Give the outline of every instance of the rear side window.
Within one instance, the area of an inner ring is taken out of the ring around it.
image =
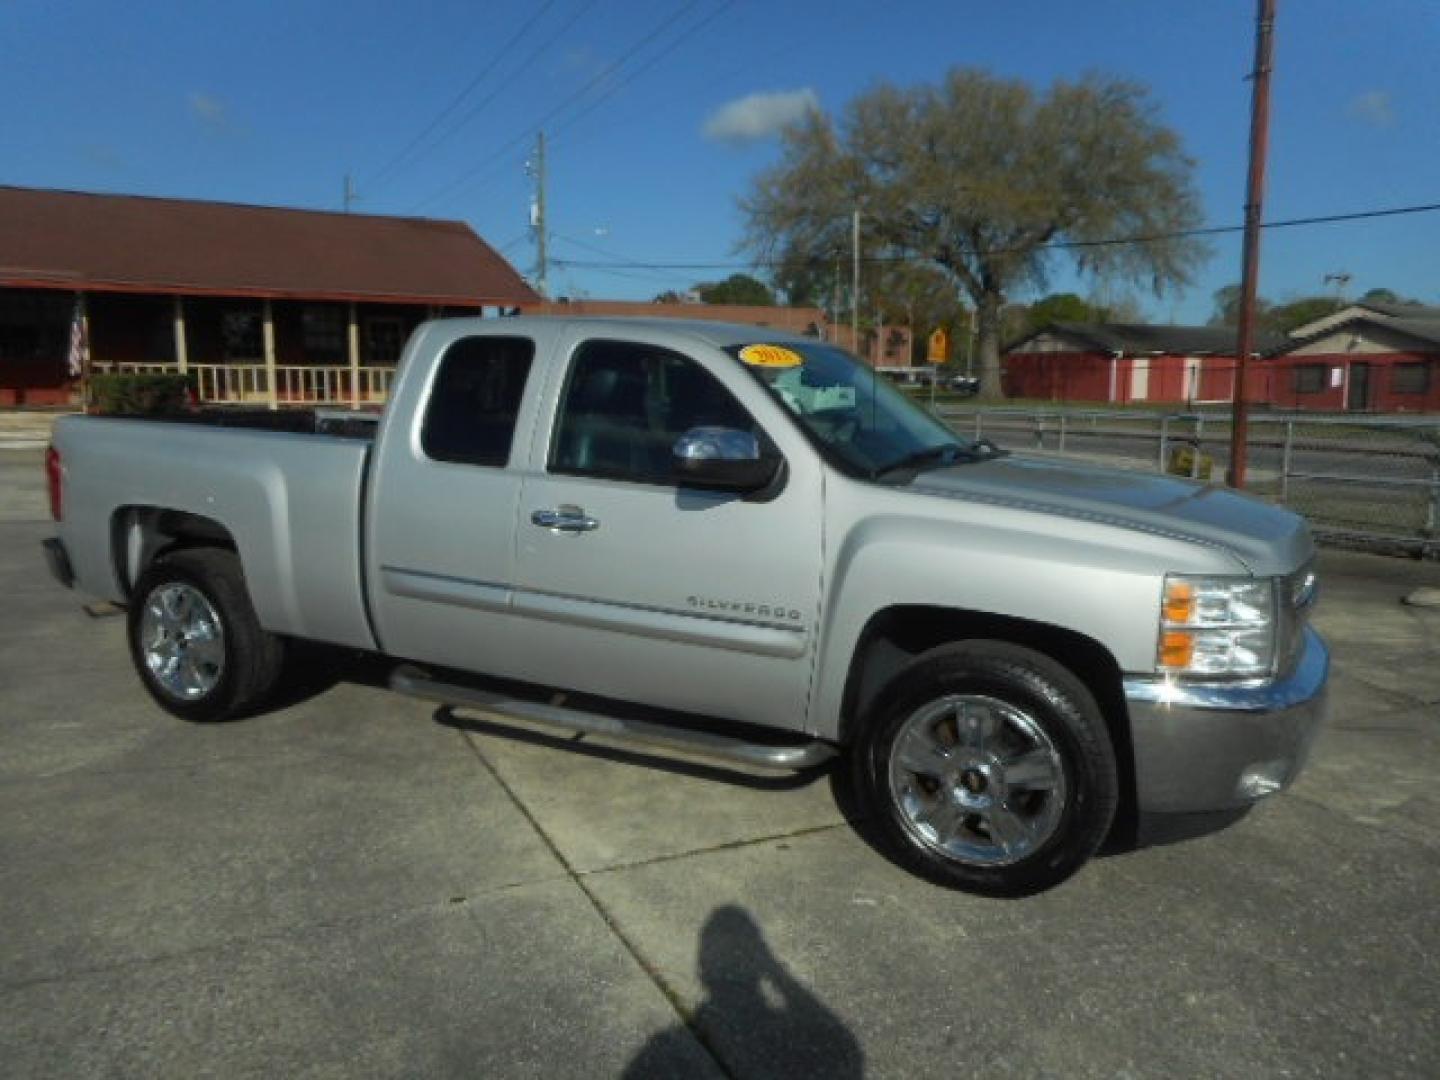
[[[434,460],[486,466],[503,467],[509,460],[521,398],[533,360],[534,342],[525,338],[479,336],[457,340],[442,356],[425,414],[421,440],[424,453]]]

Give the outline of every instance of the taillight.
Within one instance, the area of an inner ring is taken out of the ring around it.
[[[63,519],[63,497],[61,456],[54,446],[49,446],[45,456],[45,468],[50,508],[53,519],[58,522]]]

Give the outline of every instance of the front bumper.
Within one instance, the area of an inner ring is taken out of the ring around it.
[[[1130,714],[1139,811],[1154,814],[1189,814],[1242,808],[1286,787],[1298,776],[1328,709],[1329,652],[1321,636],[1307,626],[1300,655],[1288,676],[1260,683],[1232,685],[1176,682],[1157,677],[1127,677],[1123,683]]]
[[[42,540],[42,546],[46,561],[51,574],[58,582],[67,588],[74,587],[75,575],[63,542],[57,537],[50,537]]]

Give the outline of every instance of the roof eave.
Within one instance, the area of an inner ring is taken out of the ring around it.
[[[480,307],[490,305],[514,306],[532,302],[523,295],[484,295],[447,293],[375,292],[336,290],[299,290],[250,285],[224,286],[199,286],[181,283],[109,281],[57,274],[29,276],[0,273],[0,287],[129,294],[155,294],[172,296],[223,297],[259,299],[313,300]]]

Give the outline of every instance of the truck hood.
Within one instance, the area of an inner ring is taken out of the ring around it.
[[[1166,535],[1228,550],[1258,577],[1292,572],[1313,555],[1313,542],[1306,521],[1291,512],[1227,488],[1200,484],[1168,476],[1014,455],[921,473],[908,487],[917,493],[1035,511]]]

